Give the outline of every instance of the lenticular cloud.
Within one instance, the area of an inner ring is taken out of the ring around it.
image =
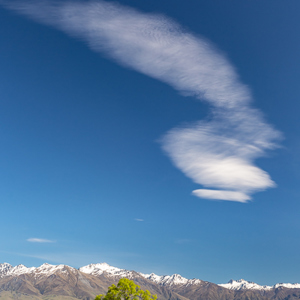
[[[164,82],[185,95],[189,95],[208,102],[212,108],[213,119],[170,130],[161,140],[163,149],[179,169],[196,183],[203,187],[192,192],[200,198],[245,202],[251,199],[251,194],[276,185],[267,173],[254,165],[253,161],[267,150],[275,147],[274,142],[280,134],[264,121],[259,111],[251,108],[251,94],[248,88],[241,83],[234,69],[225,57],[212,47],[209,42],[183,30],[178,24],[161,15],[145,14],[117,4],[100,1],[81,2],[49,1],[10,1],[0,0],[1,5],[45,24],[53,26],[84,41],[95,51],[100,52],[125,66]]]

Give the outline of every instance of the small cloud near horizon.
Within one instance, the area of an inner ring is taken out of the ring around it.
[[[28,242],[37,243],[53,243],[56,241],[46,239],[36,238],[28,238],[27,240]]]
[[[135,218],[134,220],[139,222],[143,222],[145,220],[143,219]]]

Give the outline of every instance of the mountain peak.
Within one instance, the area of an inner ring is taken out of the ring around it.
[[[0,264],[0,270],[8,268],[12,268],[12,264],[11,266],[10,264],[5,262],[5,263]]]
[[[153,273],[149,274],[146,274],[138,273],[142,276],[147,279],[156,283],[160,285],[168,286],[179,285],[189,285],[194,284],[192,285],[200,284],[202,281],[199,279],[187,279],[183,277],[179,274],[168,275],[164,275],[160,276]]]
[[[258,290],[269,290],[273,288],[272,286],[262,286],[257,284],[253,282],[247,281],[243,279],[235,280],[231,279],[227,284],[219,284],[219,286],[232,290],[243,290],[247,289]]]
[[[123,277],[132,278],[136,276],[136,272],[132,271],[129,271],[125,269],[121,269],[116,267],[111,266],[108,264],[104,262],[105,263],[100,263],[92,264],[79,268],[79,272],[80,271],[84,273],[96,276],[100,276],[104,274],[110,277]]]
[[[0,278],[2,278],[4,276],[13,268],[12,265],[11,265],[7,263],[2,263],[4,264],[0,264]]]

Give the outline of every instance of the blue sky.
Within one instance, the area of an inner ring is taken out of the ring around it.
[[[150,273],[165,274],[178,273],[187,278],[198,278],[219,283],[241,278],[263,284],[274,284],[278,282],[300,282],[298,269],[300,240],[299,201],[299,84],[299,1],[293,0],[287,5],[281,1],[212,1],[99,1],[2,1],[0,5],[0,69],[1,107],[0,111],[1,165],[1,262],[38,266],[44,262],[68,264],[75,267],[103,261],[115,266]]]

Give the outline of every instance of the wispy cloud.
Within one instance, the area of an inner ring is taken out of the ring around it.
[[[134,218],[135,221],[142,222],[145,220],[143,219],[136,218],[135,220]]]
[[[177,23],[161,15],[145,14],[115,3],[100,1],[79,2],[51,1],[12,1],[0,0],[0,4],[45,24],[51,25],[85,41],[95,51],[100,52],[125,66],[167,83],[183,94],[193,96],[209,103],[212,109],[212,119],[171,130],[161,140],[163,149],[171,158],[174,164],[196,183],[210,189],[196,189],[193,194],[202,198],[246,202],[251,199],[250,194],[276,185],[267,173],[253,164],[254,160],[276,146],[274,142],[281,135],[265,122],[260,112],[251,107],[252,96],[247,86],[241,83],[233,67],[223,54],[219,53],[208,41],[183,30]]]
[[[53,243],[56,241],[46,239],[36,238],[28,238],[27,240],[28,242],[37,243]]]

